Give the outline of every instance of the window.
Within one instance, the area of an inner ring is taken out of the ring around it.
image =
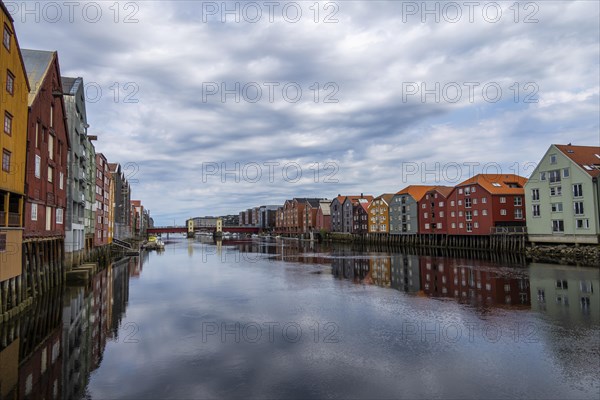
[[[6,112],[5,111],[4,120],[4,132],[9,135],[12,135],[12,123],[13,117],[10,113]]]
[[[463,223],[459,223],[459,229],[462,229],[463,227]]]
[[[532,200],[534,201],[538,201],[540,200],[539,193],[539,189],[535,188],[537,189],[532,189]]]
[[[444,211],[440,211],[439,215],[441,219],[442,218],[444,217]]]
[[[587,219],[577,219],[576,222],[576,228],[579,229],[589,229],[589,220]]]
[[[482,209],[482,214],[483,216],[487,216],[487,211],[485,208],[483,211]]]
[[[442,201],[443,202],[439,202],[439,205],[438,203],[439,207],[444,207],[444,202]]]
[[[540,205],[538,204],[536,204],[532,206],[532,213],[533,217],[540,217]]]
[[[472,206],[472,199],[470,198],[466,198],[465,201],[465,207],[467,208],[471,208]]]
[[[50,135],[48,137],[48,152],[50,160],[53,160],[54,158],[54,136]]]
[[[463,190],[461,187],[458,191],[458,194],[463,194]]]
[[[477,205],[477,198],[475,198],[471,201],[473,201],[473,205]]]
[[[426,204],[424,202],[422,205],[422,209],[425,209],[426,208]]]
[[[54,107],[55,106],[51,105],[50,110],[50,127],[54,127],[53,123],[54,111]]]
[[[33,221],[37,221],[38,219],[38,205],[34,203],[32,203],[31,206],[31,220]]]
[[[494,182],[491,184],[495,187],[501,187],[502,185],[500,183]]]
[[[552,212],[562,212],[563,210],[563,204],[561,203],[553,203],[552,202],[551,207]]]
[[[451,225],[454,230],[456,227],[456,223],[452,223],[452,225]]]
[[[570,174],[569,168],[564,168],[563,171],[563,178],[567,178],[571,175]]]
[[[450,202],[450,206],[455,206],[455,202],[453,200]]]
[[[576,197],[583,197],[583,195],[582,184],[574,184],[573,187],[573,196]]]
[[[546,172],[540,172],[540,179],[541,181],[545,181],[546,179]]]
[[[425,220],[426,219],[428,218],[428,214],[426,211],[423,215]]]
[[[13,95],[14,93],[14,81],[15,77],[8,69],[7,71],[6,86],[6,90],[9,94]]]
[[[458,206],[462,206],[462,200],[458,200]]]
[[[64,173],[62,172],[60,172],[59,179],[59,189],[62,190],[64,189]]]
[[[481,200],[482,204],[486,204],[487,202],[487,198],[485,197],[484,196]]]
[[[453,210],[451,213],[451,217],[455,217],[455,213]]]
[[[507,215],[507,211],[506,209],[502,209],[501,208],[500,213],[502,216],[506,216]]]
[[[430,224],[428,223],[425,224],[425,229],[430,229]]]
[[[10,152],[7,150],[3,150],[2,159],[2,170],[5,172],[10,172],[11,160],[11,152]]]
[[[506,197],[500,197],[500,203],[506,203]]]
[[[437,229],[442,229],[442,223],[437,223]]]
[[[35,158],[35,177],[39,179],[41,176],[41,157],[38,155],[36,155]]]
[[[584,203],[580,201],[581,202],[574,202],[574,207],[575,215],[583,215],[584,213]]]
[[[464,192],[465,196],[470,196],[471,192],[470,187],[468,187],[464,189]]]
[[[563,220],[552,220],[552,231],[558,233],[564,232],[564,224]]]
[[[56,211],[56,223],[59,224],[63,224],[63,209],[61,208],[57,208]]]
[[[522,198],[520,197],[514,197],[514,205],[517,206],[522,206]]]
[[[472,232],[472,224],[473,223],[469,222],[466,224],[466,228],[467,232]]]
[[[565,290],[568,289],[568,282],[565,280],[557,280],[556,283],[556,287],[557,289],[561,289]]]
[[[49,166],[48,167],[48,182],[52,183],[53,181],[53,177],[54,171],[53,167]]]
[[[550,195],[553,196],[561,196],[562,194],[562,187],[560,186],[550,187]]]
[[[465,215],[466,221],[472,221],[472,215],[471,211],[466,211]]]
[[[514,210],[514,218],[517,219],[522,219],[523,217],[523,210],[519,208]]]
[[[549,171],[549,182],[552,183],[556,183],[561,181],[561,179],[560,170],[551,170],[553,171]]]
[[[479,228],[479,226],[478,222],[475,222],[474,224],[474,228],[477,229]]]
[[[459,217],[463,217],[463,212],[461,211],[459,211],[458,215]]]
[[[3,37],[3,44],[5,48],[9,51],[10,51],[11,45],[11,38],[12,34],[8,27],[5,24],[4,28]]]
[[[473,212],[473,216],[478,216],[478,210],[474,210]]]
[[[551,156],[550,154],[550,163],[552,164],[556,164],[557,162],[557,158],[556,154],[552,154]]]

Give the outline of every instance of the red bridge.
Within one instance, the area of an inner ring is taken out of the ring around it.
[[[169,227],[156,227],[147,229],[147,233],[150,235],[154,235],[168,233],[187,233],[187,227],[178,227],[173,226]],[[259,232],[259,228],[255,227],[226,226],[222,227],[223,232],[236,233],[240,233],[255,234]],[[216,232],[216,227],[197,227],[194,232]]]

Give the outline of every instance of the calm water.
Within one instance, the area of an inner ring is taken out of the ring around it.
[[[546,265],[519,265],[519,260],[482,260],[435,255],[394,254],[370,249],[330,248],[290,241],[204,243],[182,239],[171,241],[164,253],[152,253],[116,264],[97,275],[89,287],[71,287],[45,297],[17,322],[2,325],[0,392],[2,398],[91,399],[208,398],[580,398],[599,399],[600,330],[600,270]]]

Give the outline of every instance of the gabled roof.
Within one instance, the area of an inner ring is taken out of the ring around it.
[[[580,166],[586,173],[593,177],[597,177],[600,176],[600,146],[585,146],[563,145],[553,145],[576,164]]]
[[[436,187],[431,190],[433,190],[437,191],[440,194],[445,198],[447,198],[454,189],[454,187],[448,186],[436,186]]]
[[[373,200],[373,196],[369,195],[353,195],[351,196],[346,196],[344,203],[346,200],[350,200],[352,204],[354,204],[358,203],[360,199],[364,199],[368,202],[372,201]]]
[[[361,202],[360,201],[359,206],[363,208],[364,211],[368,213],[368,210],[370,203],[371,205],[371,201],[367,201],[369,202]]]
[[[338,196],[333,199],[332,202],[336,200],[342,205],[345,200],[347,196],[338,195]]]
[[[50,69],[56,53],[55,51],[45,51],[39,50],[21,49],[21,51],[28,79],[30,86],[30,90],[28,100],[28,105],[31,106],[39,91],[42,83],[47,73]]]
[[[317,198],[296,198],[292,199],[299,203],[308,204],[312,207],[317,208],[319,207],[319,202],[323,199]]]
[[[327,201],[321,201],[319,205],[319,207],[322,211],[322,213],[324,216],[328,216],[331,214],[330,209],[330,203],[327,199]]]
[[[524,191],[523,186],[527,183],[528,179],[518,175],[512,174],[479,174],[459,184],[455,187],[461,187],[475,184],[479,185],[491,194],[523,194]]]
[[[417,185],[410,185],[395,194],[402,195],[407,194],[411,196],[416,202],[420,201],[425,194],[429,191],[435,188],[435,186]]]
[[[394,193],[387,193],[383,194],[374,198],[373,200],[369,205],[374,203],[377,200],[382,200],[387,204],[389,205],[390,204],[392,199],[395,195]]]
[[[81,77],[76,78],[68,77],[61,77],[63,93],[69,95],[73,96],[76,94],[79,87],[82,84],[83,80]]]

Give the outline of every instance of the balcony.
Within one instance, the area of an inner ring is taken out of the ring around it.
[[[21,219],[19,214],[17,213],[8,213],[8,225],[5,224],[6,218],[6,214],[4,211],[0,211],[0,227],[21,227]]]

